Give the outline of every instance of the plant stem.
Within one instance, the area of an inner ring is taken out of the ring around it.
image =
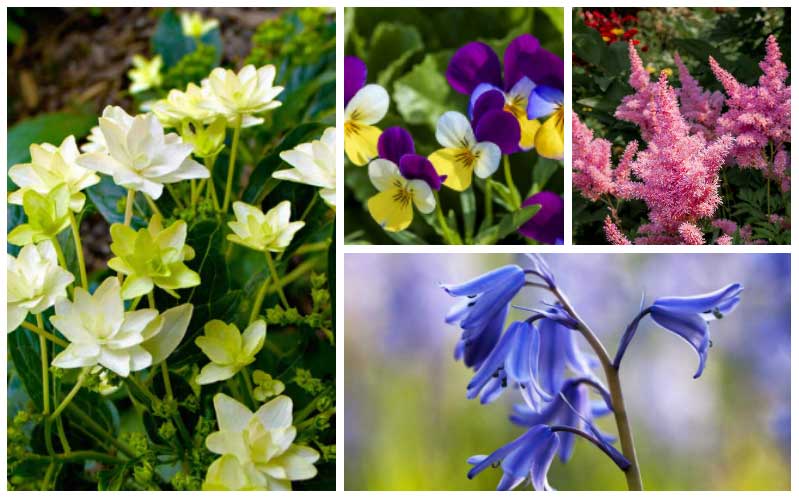
[[[487,227],[493,224],[493,209],[492,190],[492,186],[491,179],[487,177],[485,185],[485,215],[484,222]]]
[[[252,382],[247,371],[247,368],[242,368],[240,371],[240,376],[243,380],[248,399],[249,404],[255,411],[256,407],[256,404]]]
[[[68,266],[62,249],[57,238],[58,237],[53,237],[52,242],[55,251],[57,255],[58,260],[63,269],[70,271]]]
[[[277,272],[273,259],[269,250],[265,250],[265,254],[270,273],[274,282],[276,292],[277,292],[280,299],[285,308],[285,309],[289,309],[289,305],[283,290],[282,284]]]
[[[436,204],[436,216],[442,231],[442,236],[446,244],[453,244],[449,229],[441,207],[440,197],[437,191],[433,191],[434,196]]]
[[[265,278],[257,294],[254,302],[251,311],[249,319],[249,324],[255,321],[259,313],[266,295],[270,280],[267,278]]]
[[[148,304],[151,309],[156,309],[154,295],[154,290],[151,290],[147,295],[148,300]]]
[[[242,117],[238,116],[236,120],[232,142],[227,174],[225,194],[222,207],[222,212],[227,212],[230,202],[235,166],[236,157],[240,136]]]
[[[36,326],[24,320],[21,326],[26,329],[35,333],[41,337],[39,338],[45,338],[62,347],[66,347],[70,344],[68,342],[46,331],[42,328]]]
[[[39,341],[41,362],[42,376],[43,414],[46,419],[50,413],[49,396],[49,366],[47,342],[44,336],[39,335]],[[52,443],[49,436],[49,430],[45,428],[45,444],[49,453],[53,452],[52,447]],[[39,328],[43,329],[43,320],[41,314],[37,312],[36,317],[37,324]]]
[[[315,204],[318,196],[317,194],[314,194],[311,200],[301,216],[300,221],[304,221],[307,216],[308,215]]]
[[[74,451],[61,454],[55,454],[51,456],[46,456],[38,454],[27,454],[23,457],[28,460],[43,461],[53,461],[64,462],[88,460],[94,460],[114,464],[124,463],[124,461],[120,459],[104,453],[86,450],[87,451]]]
[[[86,290],[88,290],[88,281],[86,268],[79,228],[76,217],[70,209],[70,221],[72,232],[78,263],[82,286]]]
[[[503,155],[503,165],[506,184],[511,194],[513,202],[513,207],[518,210],[521,206],[521,199],[520,194],[513,181],[511,171],[509,156],[507,155]]]
[[[57,434],[60,440],[65,453],[70,454],[72,451],[65,433],[63,426],[63,421],[61,417],[56,419]]]
[[[212,200],[215,210],[219,212],[220,208],[219,203],[215,189],[215,186],[213,178],[213,169],[218,155],[214,155],[213,157],[207,157],[204,159],[204,163],[209,171],[209,178],[202,182],[199,189],[202,193],[202,187],[207,184],[207,198]]]
[[[50,417],[50,421],[52,421],[59,417],[61,413],[68,406],[80,389],[88,373],[88,368],[84,368],[80,374],[76,383],[67,395],[55,410]]]
[[[167,398],[170,400],[174,399],[174,397],[169,376],[168,368],[166,360],[161,362],[160,366]]]
[[[80,420],[84,427],[88,427],[92,431],[99,437],[118,449],[129,458],[134,459],[137,457],[134,451],[127,445],[106,431],[93,419],[77,407],[73,405],[69,405],[67,408],[74,416]]]
[[[135,198],[135,190],[131,189],[128,189],[127,194],[126,200],[126,204],[124,218],[124,226],[130,226],[132,218],[133,212],[133,206]]]
[[[626,409],[622,393],[618,372],[613,366],[607,351],[590,328],[579,316],[566,297],[562,294],[558,288],[553,288],[552,292],[565,308],[578,323],[578,330],[588,342],[594,351],[602,365],[604,373],[608,382],[608,388],[611,395],[612,406],[623,454],[632,465],[624,472],[629,490],[643,490],[643,486],[632,433],[630,424],[626,413]]]
[[[185,207],[174,190],[171,184],[165,184],[165,189],[169,192],[178,208],[182,209],[185,208]]]
[[[143,195],[148,204],[148,205],[153,213],[156,214],[162,218],[163,218],[163,216],[157,205],[153,199],[148,195],[145,193]]]

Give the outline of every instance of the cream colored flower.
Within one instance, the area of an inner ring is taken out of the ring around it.
[[[162,127],[154,115],[148,114],[131,117],[120,108],[108,106],[100,119],[100,127],[108,149],[108,153],[94,152],[82,155],[77,158],[78,165],[112,176],[115,183],[126,188],[144,192],[154,199],[161,197],[164,183],[173,183],[188,179],[209,177],[209,171],[191,158],[192,146],[184,143],[177,134],[171,133],[165,135]]]
[[[185,36],[196,38],[202,37],[203,35],[219,26],[219,21],[215,19],[204,19],[199,12],[180,12],[180,18],[182,31]]]
[[[203,487],[207,489],[235,486],[242,488],[255,488],[271,490],[291,490],[291,481],[312,479],[317,473],[314,463],[320,458],[316,450],[292,443],[296,436],[296,429],[292,424],[292,400],[286,396],[277,397],[262,406],[254,413],[235,399],[221,393],[214,396],[214,404],[219,431],[209,434],[206,440],[206,447],[212,452],[223,456],[224,461],[210,468]],[[234,456],[235,461],[228,456]]]
[[[76,212],[82,211],[86,198],[82,190],[99,182],[101,178],[93,171],[79,166],[76,161],[79,155],[74,136],[70,135],[57,147],[48,143],[30,145],[31,162],[13,165],[8,172],[9,176],[20,189],[9,194],[8,201],[13,204],[22,205],[24,193],[31,190],[46,196],[62,183],[68,186],[70,197],[70,209]]]
[[[335,208],[336,178],[336,128],[330,127],[325,130],[320,140],[315,140],[309,143],[303,143],[293,149],[281,152],[280,157],[294,168],[281,170],[273,173],[273,178],[307,184],[321,188],[319,194],[328,205]]]
[[[37,245],[30,244],[22,247],[17,257],[7,254],[7,333],[11,332],[21,325],[29,313],[34,314],[40,313],[52,306],[58,298],[65,298],[67,294],[66,289],[68,285],[74,281],[74,276],[68,271],[59,267],[55,249],[51,241],[47,240]]]
[[[279,107],[282,103],[274,99],[285,89],[280,86],[273,86],[276,70],[274,65],[264,66],[256,70],[253,65],[246,65],[237,73],[229,69],[215,68],[207,78],[201,82],[203,88],[208,90],[215,97],[207,102],[210,109],[226,116],[231,124],[241,117],[243,127],[261,124],[264,120],[253,115]]]
[[[173,89],[168,94],[166,98],[158,101],[152,106],[152,112],[165,127],[180,129],[182,123],[189,121],[206,124],[211,122],[221,115],[213,110],[214,106],[208,103],[214,98],[209,88],[202,88],[190,82],[185,91]]]
[[[263,346],[266,334],[266,323],[262,320],[258,320],[249,325],[242,335],[234,324],[227,324],[219,320],[212,320],[205,325],[204,334],[195,340],[196,344],[212,362],[203,367],[197,380],[200,385],[213,383],[231,378],[243,368],[255,361],[255,356]]]
[[[233,233],[226,237],[230,241],[260,251],[282,252],[290,243],[296,232],[306,224],[302,221],[290,222],[291,206],[290,201],[283,201],[271,209],[265,214],[259,209],[243,202],[237,201],[232,205],[237,219],[228,223]]]
[[[162,83],[162,77],[160,73],[163,63],[162,57],[158,55],[149,60],[139,54],[133,56],[132,62],[133,68],[129,70],[127,74],[131,82],[129,89],[133,94],[142,92],[149,89],[160,87]]]
[[[92,127],[86,143],[82,144],[80,147],[81,152],[85,153],[96,152],[107,153],[107,146],[105,142],[105,139],[99,126]]]

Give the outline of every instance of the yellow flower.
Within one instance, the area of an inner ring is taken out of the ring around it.
[[[376,159],[369,164],[369,178],[379,193],[368,200],[367,205],[369,211],[373,218],[387,231],[395,232],[404,230],[411,224],[413,217],[413,204],[421,212],[426,214],[431,212],[435,209],[436,201],[432,189],[426,181],[419,179],[408,180],[401,173],[397,165],[387,159]]]
[[[291,206],[290,201],[283,201],[265,213],[256,207],[237,200],[233,205],[236,220],[228,223],[233,233],[226,237],[230,241],[259,251],[282,252],[288,247],[296,232],[306,224],[302,221],[290,222]]]
[[[502,154],[500,148],[492,142],[477,142],[470,123],[465,116],[457,112],[445,112],[438,121],[436,132],[436,139],[444,148],[433,153],[429,158],[439,175],[446,175],[444,185],[457,191],[464,191],[471,185],[473,172],[482,179],[490,176],[497,170]]]
[[[524,150],[531,150],[535,145],[535,136],[540,126],[540,122],[534,118],[531,119],[527,112],[529,99],[534,88],[535,84],[528,77],[522,77],[505,95],[505,99],[504,110],[514,115],[519,123],[521,135],[519,143],[519,147]]]
[[[212,320],[205,325],[204,334],[195,340],[196,344],[212,362],[203,367],[197,379],[198,383],[202,385],[223,381],[232,377],[243,368],[255,361],[255,356],[263,346],[266,335],[266,323],[262,320],[258,320],[249,325],[242,335],[234,324],[227,324],[219,320]]]
[[[385,89],[375,84],[370,84],[361,88],[346,105],[344,113],[344,130],[345,152],[349,160],[356,166],[362,166],[378,155],[377,150],[377,143],[382,130],[372,125],[382,120],[388,111],[389,97]]]
[[[139,93],[149,89],[159,87],[162,83],[162,78],[160,71],[163,65],[163,60],[161,56],[157,55],[150,60],[138,54],[133,56],[133,68],[129,70],[127,74],[131,82],[129,89],[131,93]]]
[[[532,118],[547,118],[537,131],[535,135],[535,148],[538,154],[543,157],[558,160],[563,160],[564,136],[564,96],[562,90],[546,86],[537,86],[530,95],[527,110],[528,116]]]
[[[180,12],[180,18],[182,31],[185,36],[196,38],[202,37],[203,35],[219,26],[219,21],[215,19],[204,19],[199,12]]]
[[[163,126],[179,129],[184,122],[189,121],[199,123],[208,124],[216,119],[221,114],[210,108],[209,103],[213,97],[209,89],[200,87],[190,82],[185,91],[173,89],[168,93],[167,97],[156,102],[152,108],[152,112]]]

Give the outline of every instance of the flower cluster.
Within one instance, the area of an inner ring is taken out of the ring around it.
[[[563,63],[561,58],[541,47],[539,40],[528,34],[513,39],[504,54],[504,65],[491,47],[481,42],[470,42],[458,49],[449,62],[445,76],[452,89],[470,98],[466,113],[447,111],[439,116],[434,136],[441,147],[425,157],[417,153],[410,133],[402,127],[391,127],[383,131],[375,125],[384,118],[389,108],[389,94],[378,84],[367,84],[367,66],[355,56],[345,56],[345,121],[344,125],[345,151],[350,162],[357,167],[369,164],[369,179],[379,192],[366,203],[370,214],[387,232],[403,231],[411,225],[414,205],[425,215],[438,209],[438,230],[447,243],[461,243],[460,235],[446,221],[436,193],[443,186],[458,192],[471,190],[476,175],[488,189],[504,157],[506,163],[507,199],[512,211],[530,205],[541,205],[539,212],[519,232],[542,243],[562,243],[562,224],[555,221],[562,218],[562,199],[551,201],[546,195],[528,199],[523,203],[510,175],[508,156],[535,149],[539,156],[561,161],[563,157]]]
[[[640,40],[634,38],[639,32],[636,26],[638,21],[636,17],[632,15],[619,16],[616,12],[611,12],[608,16],[598,10],[587,11],[583,12],[583,22],[588,27],[594,29],[600,33],[602,40],[609,44],[621,41],[631,42],[636,45],[640,44]],[[646,46],[642,49],[646,52]]]
[[[510,421],[526,430],[521,436],[488,455],[471,456],[467,461],[474,467],[467,473],[470,479],[490,467],[501,467],[504,472],[496,490],[511,490],[527,481],[537,490],[552,490],[546,476],[555,454],[565,463],[571,459],[577,437],[585,439],[601,450],[625,473],[631,489],[643,489],[626,417],[617,417],[616,413],[625,411],[617,373],[626,350],[644,317],[649,316],[660,327],[682,338],[694,348],[699,357],[699,366],[694,377],[698,378],[705,368],[710,342],[708,322],[730,313],[740,301],[741,284],[733,284],[712,293],[687,297],[666,297],[657,299],[634,317],[623,336],[613,361],[588,325],[580,319],[556,284],[554,276],[540,256],[530,256],[531,268],[508,265],[461,284],[441,286],[449,295],[459,300],[446,315],[446,322],[461,328],[461,337],[455,348],[455,357],[476,372],[467,386],[467,399],[480,398],[481,403],[492,402],[508,389],[519,394],[522,401],[514,406]],[[504,326],[512,302],[523,287],[537,287],[552,293],[556,300],[540,309],[516,308],[530,312],[530,317]],[[613,446],[614,437],[600,432],[594,424],[596,418],[610,414],[614,415],[621,440],[623,453]],[[586,339],[596,355],[585,353],[578,344],[581,337]],[[611,388],[606,387],[594,371],[600,364]],[[598,403],[590,401],[592,391],[599,396]]]

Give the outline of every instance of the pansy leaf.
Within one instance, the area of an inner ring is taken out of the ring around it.
[[[422,51],[424,46],[421,36],[416,26],[400,23],[390,22],[381,22],[374,29],[369,46],[369,56],[366,62],[370,72],[377,76],[377,83],[384,87],[388,86],[414,55]]]
[[[448,62],[452,55],[452,51],[445,51],[432,54],[427,54],[421,63],[414,66],[412,70],[396,80],[394,84],[393,98],[398,111],[408,124],[427,125],[431,130],[435,129],[439,117],[445,112],[454,108],[466,108],[465,96],[457,95],[450,87],[444,75]]]
[[[519,227],[530,219],[537,213],[541,206],[536,204],[505,215],[501,220],[499,224],[489,227],[481,231],[477,236],[475,240],[475,244],[494,244],[516,231]]]

